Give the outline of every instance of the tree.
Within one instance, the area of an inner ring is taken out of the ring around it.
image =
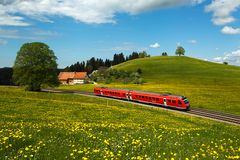
[[[183,47],[179,46],[178,46],[175,52],[175,54],[180,56],[183,55],[184,55],[185,51],[185,49]]]
[[[167,52],[163,52],[162,55],[163,56],[168,56]]]
[[[139,54],[139,58],[144,58],[148,56],[146,51],[141,52]]]
[[[139,67],[137,70],[137,73],[141,75],[142,73],[142,71]]]
[[[59,83],[57,75],[57,64],[56,62],[57,58],[52,50],[50,50],[49,46],[43,43],[37,42],[35,42],[31,43],[24,43],[18,52],[13,68],[13,79],[16,84],[23,86],[25,86],[26,90],[35,91],[40,91],[43,86],[48,86],[53,87],[58,85]]]

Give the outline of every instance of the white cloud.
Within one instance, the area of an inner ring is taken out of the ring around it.
[[[233,34],[231,35],[236,34],[240,34],[240,28],[235,28],[228,26],[226,26],[220,31],[224,34]]]
[[[9,42],[5,40],[3,40],[5,39],[0,39],[0,45],[5,45]]]
[[[18,31],[20,30],[8,30],[0,28],[0,38],[11,39],[25,39],[36,40],[45,39],[49,37],[54,37],[60,35],[56,32],[40,30],[35,30],[33,29],[29,30],[25,30],[21,32]]]
[[[5,30],[0,28],[0,36],[1,38],[16,39],[20,39],[21,38],[18,32],[18,30]]]
[[[229,64],[238,65],[240,66],[240,49],[237,50],[229,53],[225,53],[223,57],[217,57],[212,60],[215,62],[221,63],[225,62],[228,62]]]
[[[116,23],[116,20],[114,18],[117,13],[121,13],[136,14],[147,11],[169,7],[172,7],[184,5],[192,5],[201,3],[204,0],[136,0],[106,0],[102,1],[98,0],[0,0],[0,25],[19,26],[26,26],[31,25],[28,21],[27,23],[28,18],[36,19],[40,21],[47,22],[54,22],[49,19],[53,16],[65,16],[70,17],[80,22],[100,24],[101,23]],[[25,15],[23,16],[19,15]]]
[[[23,22],[24,18],[17,16],[12,16],[4,14],[0,14],[0,26],[29,26],[30,24],[26,22]],[[0,8],[1,10],[1,6]]]
[[[216,57],[212,59],[214,60],[213,61],[218,63],[222,63],[223,62],[223,58],[221,57]]]
[[[57,32],[53,31],[48,31],[40,30],[36,30],[38,31],[34,31],[33,34],[33,35],[40,36],[58,36],[59,34]]]
[[[218,25],[222,25],[230,23],[235,21],[235,18],[230,16],[231,17],[223,17],[213,18],[212,20],[214,24]]]
[[[213,12],[213,18],[212,20],[214,24],[219,25],[224,25],[235,21],[236,19],[230,15],[236,11],[240,8],[240,0],[213,0],[211,4],[207,6],[206,6],[205,10],[208,12]]]
[[[192,44],[196,44],[198,42],[195,40],[189,40],[188,42]]]
[[[156,44],[151,44],[150,47],[153,48],[160,48],[160,44],[158,43],[154,43]]]

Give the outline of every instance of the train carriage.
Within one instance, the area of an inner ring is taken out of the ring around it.
[[[116,98],[123,99],[128,99],[128,92],[129,92],[128,90],[120,89],[109,88],[103,87],[96,87],[94,90],[95,95],[104,96]]]
[[[119,89],[103,87],[95,87],[94,90],[95,95],[101,96],[105,96],[110,97],[122,99],[144,103],[159,105],[172,108],[176,108],[186,110],[190,110],[190,106],[189,102],[185,96],[178,96],[170,94],[165,94],[148,92],[129,90]]]

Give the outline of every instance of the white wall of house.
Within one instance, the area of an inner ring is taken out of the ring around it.
[[[73,84],[84,84],[84,80],[82,79],[74,79],[73,82]]]

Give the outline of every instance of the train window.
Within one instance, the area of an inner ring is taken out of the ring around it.
[[[181,104],[183,103],[179,100],[178,99],[178,104],[182,105]]]
[[[156,101],[159,101],[159,98],[156,98]]]
[[[168,100],[169,103],[171,103],[171,100]]]
[[[172,103],[176,103],[176,100],[172,100]]]

